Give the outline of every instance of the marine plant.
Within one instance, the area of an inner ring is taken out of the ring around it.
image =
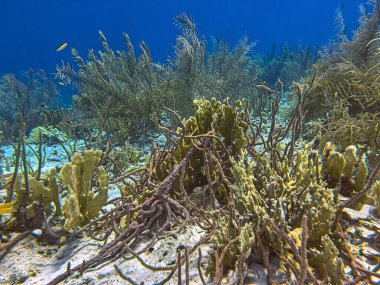
[[[128,170],[134,170],[130,167],[135,168],[141,161],[145,162],[146,158],[147,158],[143,152],[129,143],[130,142],[126,142],[122,147],[115,148],[109,153],[108,158],[112,163],[112,168],[115,172],[122,173]]]
[[[371,13],[361,5],[360,25],[351,40],[343,33],[344,29],[343,17],[339,15],[339,30],[338,39],[320,51],[320,57],[317,64],[317,75],[313,86],[310,91],[310,96],[306,99],[307,120],[311,120],[321,117],[324,122],[322,126],[324,131],[321,138],[321,148],[327,141],[331,141],[344,149],[350,145],[364,144],[374,153],[379,152],[379,145],[380,119],[378,110],[380,110],[380,88],[379,75],[380,53],[379,49],[380,45],[378,21],[380,16],[378,6],[374,4]],[[323,115],[327,113],[327,118]]]
[[[234,101],[244,98],[251,98],[255,90],[255,84],[260,68],[253,60],[251,53],[255,43],[250,43],[247,37],[242,38],[232,50],[227,43],[220,40],[215,40],[212,49],[208,50],[204,38],[198,35],[195,23],[190,17],[183,13],[175,18],[176,24],[182,32],[177,38],[175,49],[175,57],[172,62],[173,74],[173,85],[171,89],[173,96],[172,109],[177,110],[181,114],[187,116],[193,114],[193,110],[189,107],[194,99],[199,99],[204,98],[210,100],[214,98],[221,101],[225,98],[229,98]]]
[[[268,86],[274,86],[279,79],[283,82],[285,89],[291,88],[293,81],[297,82],[303,77],[307,75],[316,59],[312,52],[312,48],[310,45],[303,48],[298,49],[289,45],[287,42],[281,44],[278,52],[277,47],[274,43],[270,55],[262,56],[258,55],[254,57],[255,62],[262,68],[258,81],[267,85]]]
[[[86,123],[95,126],[101,131],[107,131],[113,136],[113,140],[121,144],[130,139],[132,142],[148,131],[154,129],[153,115],[160,112],[162,103],[183,115],[193,114],[194,110],[192,104],[194,99],[206,98],[210,99],[214,97],[220,100],[229,97],[233,100],[250,96],[254,91],[254,83],[258,72],[258,68],[249,55],[254,45],[245,38],[232,50],[223,42],[216,43],[214,51],[207,53],[205,41],[197,33],[195,23],[184,13],[176,17],[176,23],[181,31],[175,46],[175,57],[166,64],[153,63],[149,49],[145,43],[140,43],[141,55],[136,57],[132,43],[128,35],[124,35],[127,51],[114,51],[110,48],[104,35],[100,31],[100,36],[104,50],[97,53],[90,49],[87,62],[73,48],[72,53],[77,66],[77,70],[67,64],[57,68],[57,77],[64,82],[78,87],[78,94],[73,97],[73,102],[76,120],[72,124]]]
[[[62,131],[54,127],[50,126],[44,127],[46,126],[38,126],[40,127],[33,128],[29,133],[27,140],[28,143],[37,144],[40,142],[40,134],[45,144],[50,145],[57,144],[60,142],[65,141],[68,139],[67,134],[66,134]]]
[[[27,124],[27,132],[31,129],[42,124],[44,119],[41,115],[47,108],[52,107],[56,104],[57,91],[55,85],[48,77],[43,70],[35,71],[31,69],[27,71],[22,79],[18,79],[14,74],[5,74],[0,79],[0,111],[1,125],[6,127],[6,131],[5,135],[11,136],[13,132],[20,129],[19,126],[22,121]],[[15,136],[19,136],[16,132]]]
[[[143,41],[139,46],[142,54],[136,58],[134,47],[128,35],[124,35],[127,51],[113,51],[109,46],[103,32],[98,32],[104,49],[96,54],[94,50],[90,50],[88,54],[88,61],[84,60],[74,48],[72,51],[78,70],[74,70],[69,64],[57,68],[57,77],[67,84],[72,84],[78,88],[78,94],[73,96],[73,106],[78,123],[90,123],[101,132],[106,131],[112,134],[115,141],[122,143],[130,138],[134,139],[145,133],[154,125],[150,117],[162,103],[168,90],[163,79],[165,72],[165,67],[153,63],[148,46]]]

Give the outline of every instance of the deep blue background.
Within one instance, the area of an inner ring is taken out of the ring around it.
[[[154,60],[165,62],[168,55],[172,55],[178,29],[173,24],[173,18],[182,12],[186,12],[195,20],[200,34],[204,34],[209,41],[210,36],[221,38],[234,45],[242,36],[247,35],[253,41],[258,41],[255,51],[260,53],[269,52],[273,42],[279,43],[285,41],[295,45],[304,45],[310,43],[314,45],[322,45],[334,36],[334,13],[343,4],[347,26],[349,31],[357,26],[358,5],[366,1],[351,0],[244,0],[113,0],[0,0],[0,74],[11,72],[17,73],[28,68],[42,68],[54,73],[56,64],[60,64],[62,60],[70,60],[70,47],[76,47],[84,57],[89,48],[100,49],[100,44],[97,31],[102,29],[113,49],[124,49],[122,33],[127,32],[136,46],[142,39],[148,44],[152,52]],[[55,52],[56,48],[63,42],[68,42],[70,46],[61,52]]]

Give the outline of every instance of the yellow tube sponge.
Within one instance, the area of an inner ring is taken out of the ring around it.
[[[345,163],[345,158],[338,152],[331,152],[327,160],[327,168],[330,175],[334,183],[338,183],[345,167],[346,161]]]
[[[380,180],[378,180],[374,185],[374,190],[375,194],[377,197],[377,215],[380,216]]]
[[[365,161],[364,155],[363,155],[360,160],[358,165],[356,173],[354,179],[354,187],[357,192],[359,192],[363,190],[365,186],[366,179],[368,175],[368,170]]]
[[[344,156],[346,163],[344,168],[343,173],[347,178],[351,179],[355,164],[358,160],[357,155],[356,156],[357,149],[355,146],[351,145],[352,146],[348,146],[345,151]]]
[[[65,227],[67,230],[74,226],[82,226],[89,222],[89,220],[97,216],[102,207],[104,206],[108,198],[108,181],[104,168],[99,166],[102,155],[102,150],[88,150],[84,152],[84,156],[78,153],[75,154],[71,162],[65,164],[62,168],[60,173],[60,177],[64,183],[68,186],[70,193],[70,197],[63,203],[62,210],[66,218]],[[93,176],[98,172],[98,181],[99,190],[97,194],[92,191],[93,183]]]

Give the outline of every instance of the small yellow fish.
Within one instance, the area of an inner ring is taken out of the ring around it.
[[[9,214],[13,209],[13,205],[16,203],[12,202],[10,203],[8,203],[0,204],[0,215],[7,214]]]
[[[66,84],[63,82],[58,82],[59,85],[64,86]]]
[[[66,42],[62,44],[56,49],[57,53],[58,51],[62,51],[64,49],[68,46],[68,42],[67,44]]]

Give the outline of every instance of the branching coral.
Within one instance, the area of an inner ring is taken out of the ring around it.
[[[22,173],[19,173],[16,177],[14,183],[15,197],[13,209],[13,217],[2,225],[2,228],[8,229],[11,228],[32,228],[39,225],[42,220],[42,212],[50,216],[53,212],[57,216],[61,216],[61,206],[59,198],[59,189],[56,177],[56,171],[53,167],[48,175],[47,180],[47,187],[45,182],[41,180],[37,180],[35,176],[28,179],[28,189],[25,184]],[[54,204],[54,208],[52,207],[52,203]]]
[[[377,198],[377,215],[380,216],[380,181],[378,181],[374,186],[374,191]]]
[[[126,142],[125,145],[117,149],[113,149],[113,150],[108,157],[113,163],[113,169],[117,172],[122,173],[127,170],[131,170],[130,167],[136,167],[136,166],[142,159],[143,163],[146,159],[144,161],[144,153],[135,147],[133,146],[128,142]]]
[[[322,237],[321,246],[319,250],[311,248],[310,253],[310,261],[317,269],[320,275],[321,279],[328,280],[329,283],[334,284],[343,284],[342,280],[344,275],[344,270],[343,272],[344,265],[342,260],[339,256],[339,252],[334,243],[329,236],[326,235]]]
[[[245,149],[249,140],[242,140],[239,149],[231,148],[225,139],[226,149],[215,146],[220,144],[219,140],[213,138],[214,134],[222,138],[229,138],[213,128],[219,124],[210,123],[211,118],[217,118],[221,108],[214,108],[220,103],[204,101],[194,103],[197,108],[195,117],[188,120],[183,125],[175,134],[179,141],[178,148],[171,156],[175,158],[176,153],[181,153],[184,141],[191,141],[198,138],[206,140],[201,144],[190,144],[188,148],[197,147],[197,151],[193,154],[186,172],[186,176],[180,179],[180,185],[183,193],[196,186],[194,190],[203,185],[203,196],[212,188],[213,192],[208,199],[217,199],[210,203],[228,209],[228,215],[221,214],[216,220],[217,227],[213,239],[214,253],[210,258],[208,273],[213,277],[216,285],[220,281],[224,273],[230,269],[235,269],[243,275],[244,262],[248,257],[260,260],[264,258],[260,252],[263,245],[257,241],[261,238],[254,235],[258,232],[265,236],[265,246],[274,252],[288,250],[290,257],[299,253],[284,246],[284,241],[270,230],[263,231],[263,225],[269,221],[274,221],[285,238],[290,231],[301,227],[301,217],[305,215],[309,216],[307,226],[310,233],[308,243],[308,248],[316,248],[322,252],[316,257],[311,259],[309,264],[319,273],[322,278],[331,278],[336,281],[327,271],[317,266],[325,257],[322,244],[322,240],[332,235],[331,229],[337,207],[337,201],[334,197],[333,190],[328,188],[319,175],[320,162],[316,153],[305,145],[303,150],[298,151],[296,161],[289,162],[287,156],[270,156],[270,148],[261,154],[254,152],[249,155]],[[242,111],[240,116],[235,115],[231,122],[241,122],[236,125],[249,126],[247,118]],[[190,167],[194,162],[200,163],[206,167],[200,172],[198,167]],[[342,263],[337,263],[334,271],[342,273]],[[228,165],[221,157],[224,151],[229,157]],[[248,128],[244,126],[241,130],[243,139],[247,134]],[[272,168],[271,159],[277,160],[277,168]],[[206,161],[196,153],[200,151],[205,153]],[[191,177],[190,181],[197,184],[187,183],[186,177]],[[214,140],[210,145],[206,144],[206,141]],[[209,165],[215,165],[210,172]],[[226,113],[220,113],[222,119]],[[212,133],[209,133],[210,127],[203,126],[211,126]],[[259,140],[252,144],[260,144]],[[179,162],[183,155],[176,160]],[[190,131],[194,135],[187,135]],[[205,179],[198,179],[204,175]],[[297,122],[293,119],[293,125]],[[167,130],[168,134],[174,134]],[[289,159],[294,160],[291,155]]]
[[[337,103],[335,103],[333,109],[330,113],[327,119],[324,120],[324,123],[318,123],[322,130],[321,135],[321,144],[325,144],[329,141],[333,141],[337,145],[343,148],[353,145],[361,145],[366,146],[373,154],[380,148],[380,121],[378,113],[372,113],[364,111],[352,116],[347,105],[343,99],[337,99]]]
[[[45,144],[50,145],[57,144],[63,141],[69,140],[68,139],[68,137],[66,133],[56,128],[51,126],[46,126],[48,127],[41,126],[43,127],[37,127],[32,129],[29,134],[27,140],[28,143],[37,144],[39,143],[41,139],[40,134],[42,137],[42,139]]]

